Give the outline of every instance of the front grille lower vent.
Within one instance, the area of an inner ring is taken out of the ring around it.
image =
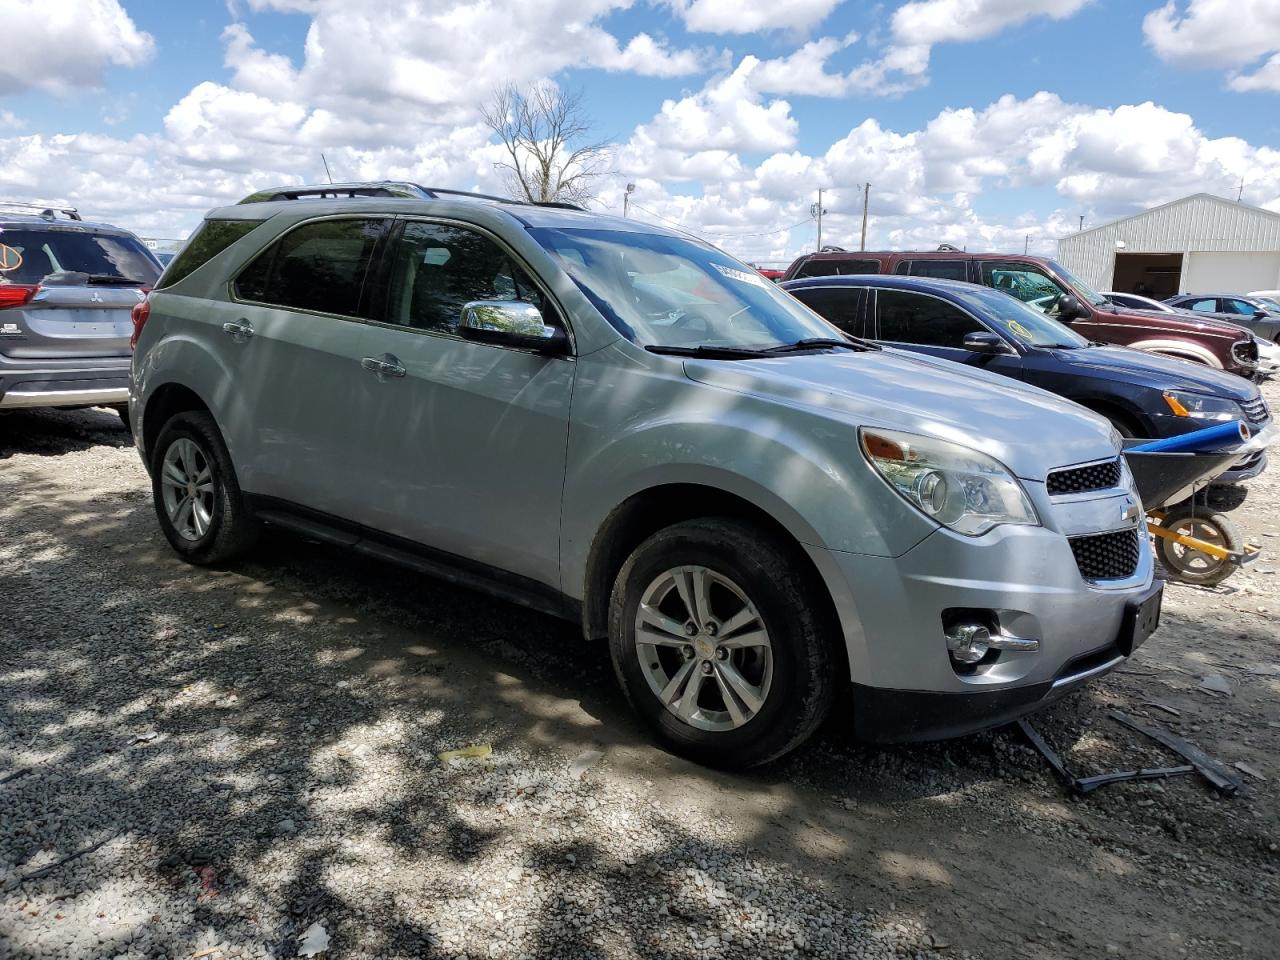
[[[1140,554],[1138,529],[1132,529],[1109,533],[1076,537],[1069,540],[1074,556],[1083,579],[1094,581],[1126,579],[1134,574],[1137,568]]]
[[[1121,473],[1120,463],[1118,459],[1107,462],[1054,471],[1048,475],[1046,484],[1048,492],[1051,496],[1056,496],[1080,493],[1117,487],[1120,483]]]

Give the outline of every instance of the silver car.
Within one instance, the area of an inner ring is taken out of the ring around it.
[[[1139,503],[1111,426],[1097,415],[1036,389],[939,360],[850,340],[745,264],[702,242],[645,224],[568,209],[372,187],[292,189],[212,212],[140,310],[130,408],[137,446],[152,477],[158,523],[174,550],[193,563],[224,563],[249,549],[263,523],[287,528],[580,622],[587,640],[607,641],[621,686],[637,712],[667,747],[713,765],[746,766],[772,760],[802,743],[826,717],[839,687],[852,684],[856,733],[878,741],[937,738],[990,727],[1039,707],[1123,662],[1156,626],[1161,601]]]
[[[0,202],[0,410],[42,407],[116,406],[124,415],[128,396],[130,310],[142,300],[161,272],[158,262],[133,234],[110,225],[83,221],[76,211]]]

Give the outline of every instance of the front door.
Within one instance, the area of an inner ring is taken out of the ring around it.
[[[915,291],[878,289],[875,293],[874,323],[877,341],[977,367],[1009,377],[1022,378],[1022,359],[1010,344],[1008,354],[977,353],[964,348],[964,337],[970,333],[994,333],[1008,344],[1003,334],[990,328],[959,307],[939,297]]]
[[[389,243],[379,284],[382,323],[368,326],[359,351],[367,365],[360,391],[363,438],[360,469],[364,493],[362,522],[379,530],[553,586],[559,585],[559,534],[570,403],[576,365],[572,357],[550,357],[527,351],[463,340],[457,332],[462,307],[471,300],[522,300],[536,305],[550,324],[563,324],[555,305],[510,252],[481,230],[450,222],[406,221]]]

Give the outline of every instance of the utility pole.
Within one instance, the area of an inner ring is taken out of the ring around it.
[[[629,203],[631,194],[635,191],[636,187],[635,183],[631,182],[626,184],[624,195],[624,200],[623,215],[625,219],[629,214]]]
[[[816,217],[817,223],[817,245],[816,249],[819,253],[822,249],[822,219],[824,212],[822,201],[822,195],[824,191],[820,188],[817,192],[818,199],[816,204],[811,204],[811,215]]]
[[[864,186],[864,202],[862,214],[862,220],[860,250],[865,251],[868,216],[869,193],[870,185],[868,181]]]
[[[1245,184],[1245,180],[1242,176],[1240,183],[1237,200],[1238,203],[1242,202],[1243,191]]]
[[[1024,256],[1029,252],[1029,245],[1030,235],[1026,235],[1024,243]]]
[[[1079,232],[1083,232],[1083,226],[1084,216],[1083,214],[1079,216]]]

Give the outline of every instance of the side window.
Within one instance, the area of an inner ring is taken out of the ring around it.
[[[861,313],[861,306],[865,293],[860,287],[824,287],[790,291],[796,298],[825,319],[845,332],[854,336],[862,336]]]
[[[879,338],[888,341],[937,347],[962,348],[965,334],[985,330],[980,323],[957,307],[935,297],[901,291],[882,290],[877,293],[877,309],[879,321]]]
[[[385,230],[386,220],[338,219],[318,221],[301,226],[284,235],[243,270],[235,282],[236,295],[242,299],[286,307],[355,317],[362,314],[361,296],[365,278],[377,244]]]
[[[837,263],[831,260],[824,260],[812,259],[805,262],[797,272],[796,278],[816,277],[836,275],[840,272]]]
[[[1032,263],[1016,262],[982,261],[981,266],[981,277],[984,284],[1005,292],[1051,316],[1058,316],[1057,299],[1067,291],[1038,267]]]
[[[1199,312],[1217,312],[1217,302],[1215,298],[1206,298],[1182,304],[1184,308]]]
[[[1237,299],[1224,299],[1222,302],[1223,308],[1223,312],[1229,312],[1245,316],[1252,316],[1257,312],[1258,308],[1251,304],[1245,301]]]
[[[526,273],[493,241],[476,231],[451,225],[409,221],[393,245],[389,258],[387,322],[420,329],[447,332],[456,331],[464,304],[472,301],[487,300],[525,301],[539,307],[549,325],[558,323],[539,290]]]
[[[260,221],[205,220],[169,265],[156,285],[157,289],[167,287],[183,279],[213,257],[260,225]]]
[[[968,279],[966,262],[962,260],[951,260],[930,259],[911,261],[910,275],[964,281]]]
[[[837,261],[835,272],[839,275],[856,275],[879,274],[881,270],[881,264],[878,260],[868,259],[847,260]]]

